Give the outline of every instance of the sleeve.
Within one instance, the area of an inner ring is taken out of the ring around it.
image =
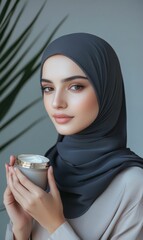
[[[81,240],[76,234],[69,224],[67,223],[69,222],[66,222],[63,224],[52,234],[51,235],[48,239],[49,240],[61,240],[59,239],[66,240]],[[12,229],[12,225],[10,222],[7,226],[5,240],[14,240],[13,235]]]
[[[120,239],[124,240],[131,239],[138,240],[142,240],[143,238],[143,202],[140,202],[128,210],[129,211],[122,215],[118,221],[110,239],[113,240],[120,240]]]
[[[63,223],[53,234],[52,233],[48,240],[61,240],[59,239],[66,240],[81,240],[76,234],[68,222]]]
[[[12,226],[11,222],[8,224],[7,225],[6,231],[5,240],[13,240],[14,238],[13,237]]]
[[[14,240],[12,228],[12,223],[11,222],[8,224],[7,225],[6,231],[5,240]],[[30,240],[30,239],[29,238],[29,240]]]

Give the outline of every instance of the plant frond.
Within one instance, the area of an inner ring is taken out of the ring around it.
[[[60,22],[55,28],[50,35],[45,41],[43,45],[37,50],[36,54],[32,54],[32,57],[30,57],[30,60],[25,60],[28,53],[33,46],[38,40],[41,33],[40,33],[32,40],[28,47],[24,48],[24,43],[28,40],[31,33],[35,24],[41,13],[44,7],[47,2],[47,0],[44,3],[41,7],[36,13],[35,17],[28,24],[16,38],[12,43],[8,43],[13,35],[19,21],[23,13],[28,0],[26,2],[20,9],[17,15],[17,8],[19,3],[24,2],[19,0],[4,0],[4,6],[1,13],[0,18],[1,22],[0,29],[0,35],[1,43],[0,47],[1,55],[1,68],[0,70],[3,76],[0,83],[3,88],[1,92],[3,94],[3,98],[1,102],[0,113],[0,119],[2,120],[6,115],[9,111],[19,92],[27,81],[33,76],[40,66],[40,58],[43,51],[47,46],[57,31],[66,19],[68,17],[63,18]],[[22,130],[21,130],[14,136],[9,139],[9,137],[0,147],[1,151],[6,149],[7,147],[26,133],[36,125],[45,119],[45,116],[43,116],[34,121]],[[30,103],[15,114],[6,121],[3,121],[3,124],[1,130],[5,130],[7,126],[11,127],[11,124],[15,121],[27,111],[41,100],[42,98],[40,97]],[[25,62],[21,68],[19,64],[22,60],[26,61],[26,65]],[[6,210],[2,204],[0,207],[0,212]],[[10,22],[13,22],[10,26]]]
[[[32,128],[40,122],[46,118],[44,117],[42,117],[36,120],[31,124],[15,136],[9,140],[5,143],[0,146],[0,149],[1,151],[5,149],[5,148],[16,140],[23,135]]]
[[[14,42],[3,54],[1,57],[1,62],[3,62],[9,55],[12,51],[14,51],[15,48],[20,41],[22,41],[23,38],[33,27],[41,12],[45,4],[46,3],[44,3],[34,18],[28,26],[22,33]]]
[[[1,131],[5,129],[5,128],[15,120],[29,109],[39,102],[40,101],[43,99],[41,97],[33,101],[25,107],[23,108],[19,111],[12,117],[6,122],[1,126]]]
[[[20,49],[21,51],[21,46],[22,48],[24,42],[27,37],[24,39],[23,40],[19,46],[18,44],[18,46],[15,50],[11,56],[10,55],[6,62],[3,63],[5,64],[1,64],[0,72],[2,73],[5,69],[7,65],[11,62],[11,59],[12,61],[14,57],[19,51]],[[23,59],[30,50],[38,40],[41,36],[45,29],[43,29],[35,38],[31,43],[24,51],[23,55],[21,55],[19,59]]]
[[[7,0],[4,5],[0,15],[0,20],[1,24],[3,20],[4,22],[4,19],[8,11],[8,9],[11,3],[9,0]],[[18,3],[18,1],[15,1],[14,8]],[[11,8],[10,13],[12,10]]]
[[[0,33],[0,37],[1,41],[3,37],[4,36],[7,29],[9,23],[17,7],[20,2],[21,1],[15,1],[15,2],[9,11],[8,13],[8,10],[9,6],[11,3],[11,1],[7,0],[7,1],[4,6],[1,14],[0,21],[1,25],[0,30],[1,30]],[[6,15],[7,13],[7,17]]]
[[[22,83],[24,80],[25,84],[29,78],[32,74],[33,73],[35,72],[35,68],[33,72],[32,70],[34,67],[34,65],[37,61],[45,48],[49,43],[59,28],[67,18],[67,15],[65,18],[61,20],[61,21],[52,32],[50,35],[50,36],[46,42],[35,56],[21,69],[17,72],[9,82],[8,85],[14,82],[15,80],[16,82],[17,77],[21,75],[21,74],[25,74],[21,77],[20,82]],[[8,86],[6,85],[4,89],[1,90],[1,95],[6,88]],[[37,70],[39,66],[40,68],[40,63],[36,66],[36,70]],[[7,76],[10,75],[8,72],[4,79],[6,79]],[[27,72],[29,72],[28,77],[27,76]],[[12,69],[14,69],[13,66]],[[3,83],[2,81],[1,84]]]
[[[1,54],[4,49],[6,45],[10,40],[11,36],[13,33],[16,27],[16,25],[17,25],[20,18],[21,17],[25,7],[25,4],[19,13],[13,25],[7,35],[7,36],[4,37],[4,33],[7,28],[8,24],[8,22],[5,27],[2,31],[0,35],[1,39],[1,51],[2,49]],[[3,38],[3,42],[2,40]]]

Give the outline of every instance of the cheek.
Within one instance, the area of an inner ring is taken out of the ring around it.
[[[99,109],[97,100],[95,96],[96,95],[87,95],[85,98],[84,96],[80,98],[78,98],[77,102],[75,98],[74,101],[74,105],[77,113],[81,113],[79,114],[83,116],[86,116],[87,113],[90,117],[95,119],[97,117]]]
[[[46,99],[45,95],[43,98],[43,100],[44,106],[47,112],[48,114],[50,110],[50,99]]]

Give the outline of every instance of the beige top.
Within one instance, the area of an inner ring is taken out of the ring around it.
[[[32,240],[143,240],[143,169],[136,167],[131,167],[118,174],[103,194],[97,199],[86,213],[80,217],[75,219],[69,220],[62,225],[51,235],[36,222],[33,227]],[[8,224],[7,229],[6,236],[5,240],[13,240],[11,228],[11,224]]]

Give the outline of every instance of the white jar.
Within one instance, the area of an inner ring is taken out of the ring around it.
[[[50,164],[50,163],[49,159],[45,157],[40,155],[30,154],[20,154],[22,155],[18,155],[15,162],[15,167],[16,167],[31,181],[38,186],[45,190],[46,190],[48,181],[47,176],[47,170]]]

